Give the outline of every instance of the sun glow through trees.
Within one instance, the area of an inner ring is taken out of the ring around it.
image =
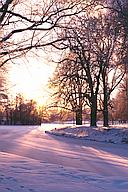
[[[48,94],[47,86],[48,80],[52,74],[54,70],[54,66],[52,64],[52,66],[47,64],[39,63],[33,58],[28,62],[30,63],[22,63],[14,65],[11,66],[10,74],[10,80],[12,85],[14,85],[12,89],[12,93],[13,95],[19,93],[23,94],[24,97],[28,99],[34,99],[39,105],[41,104],[45,104],[45,103],[48,98],[49,92]]]

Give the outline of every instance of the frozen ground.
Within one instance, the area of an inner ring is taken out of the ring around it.
[[[40,126],[0,126],[0,192],[128,192],[128,144],[119,144],[91,141],[83,139],[77,139],[64,137],[60,137],[53,135],[45,134],[45,130],[55,128],[55,125],[44,125]]]

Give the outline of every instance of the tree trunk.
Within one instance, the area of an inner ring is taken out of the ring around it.
[[[78,109],[76,111],[76,125],[82,125],[82,106],[78,107]]]
[[[90,126],[95,127],[97,126],[97,98],[94,94],[92,97],[91,111],[91,119]]]
[[[109,125],[108,121],[109,123],[108,113],[108,98],[107,93],[105,94],[104,92],[104,99],[103,106],[104,104],[103,108],[104,106],[103,111],[103,125],[104,127],[108,127]]]
[[[109,121],[108,114],[108,87],[107,89],[108,79],[107,73],[106,70],[108,69],[105,68],[102,75],[103,81],[103,91],[104,95],[103,102],[103,126],[108,127],[109,126],[109,122],[107,121]]]

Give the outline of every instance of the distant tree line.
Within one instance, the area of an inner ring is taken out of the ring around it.
[[[15,99],[10,100],[7,95],[4,94],[0,100],[1,103],[0,108],[0,125],[39,125],[42,123],[59,122],[68,121],[72,121],[74,120],[73,115],[70,111],[53,109],[54,108],[48,109],[45,107],[47,106],[40,106],[40,108],[34,100],[27,100],[20,94],[17,95]]]
[[[5,98],[3,102],[3,105],[1,109],[0,122],[1,124],[14,125],[40,125],[41,123],[41,116],[37,108],[36,102],[35,102],[32,100],[25,100],[21,95],[17,95],[15,100],[14,100],[12,104],[8,99],[9,98]]]

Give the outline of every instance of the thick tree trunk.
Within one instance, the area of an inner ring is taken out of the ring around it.
[[[82,125],[82,107],[79,107],[76,111],[76,125]]]
[[[92,97],[91,111],[91,119],[90,126],[95,127],[97,126],[97,97],[95,96]]]

